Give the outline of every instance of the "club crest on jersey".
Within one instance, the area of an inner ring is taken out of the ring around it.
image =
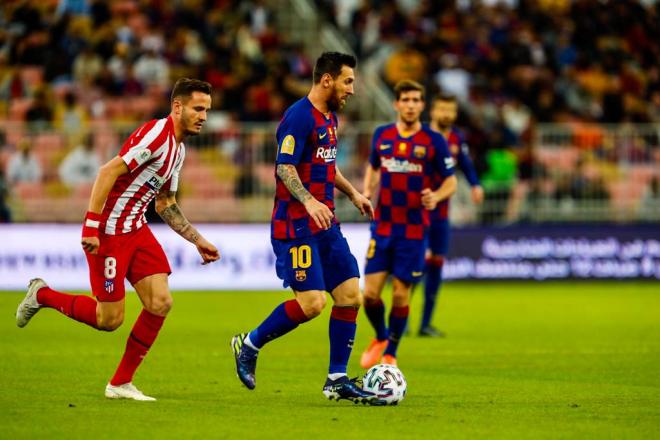
[[[306,270],[296,270],[295,273],[295,277],[296,281],[301,282],[305,281],[306,279]]]
[[[426,147],[424,146],[419,145],[415,145],[413,151],[413,155],[418,158],[422,158],[425,157],[426,153]]]
[[[293,155],[294,153],[295,144],[295,140],[293,136],[291,135],[287,135],[283,140],[280,147],[280,153]]]
[[[157,175],[152,175],[146,183],[151,189],[158,191],[161,187],[163,185],[163,181],[161,177]]]
[[[135,159],[138,164],[141,165],[147,162],[151,156],[152,154],[151,150],[147,149],[146,149],[139,152],[135,158]]]
[[[326,163],[327,162],[331,162],[335,160],[336,158],[337,152],[337,148],[335,147],[325,147],[319,146],[317,149],[316,154],[316,158],[319,159],[324,159]]]
[[[453,143],[452,142],[449,146],[450,153],[454,156],[456,156],[459,152],[459,147],[457,144]]]
[[[106,292],[109,293],[113,293],[114,289],[114,280],[108,279],[106,279],[104,283],[104,287]]]

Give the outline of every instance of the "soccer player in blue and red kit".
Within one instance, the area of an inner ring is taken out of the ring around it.
[[[234,336],[231,343],[235,356],[238,377],[248,389],[254,389],[257,356],[263,346],[320,314],[326,303],[326,291],[330,292],[334,301],[329,324],[330,352],[330,364],[323,392],[328,399],[346,399],[356,402],[380,403],[374,394],[363,390],[346,376],[347,365],[352,349],[356,328],[356,319],[361,301],[358,282],[359,272],[356,260],[351,252],[334,215],[334,191],[335,187],[347,195],[362,214],[373,218],[374,213],[370,201],[356,190],[342,175],[335,162],[337,151],[337,120],[335,112],[343,107],[349,96],[353,95],[355,58],[350,55],[327,51],[317,60],[313,75],[314,83],[309,94],[292,105],[285,113],[277,129],[276,190],[271,227],[272,246],[275,254],[277,275],[294,291],[295,298],[282,303],[259,325],[250,332]]]
[[[397,122],[377,128],[373,136],[370,156],[364,179],[364,195],[370,198],[376,185],[380,181],[379,195],[366,262],[364,298],[365,312],[376,333],[375,337],[361,356],[361,365],[364,369],[380,363],[396,365],[397,349],[408,320],[411,288],[423,275],[430,211],[453,194],[456,188],[456,178],[453,171],[453,160],[449,153],[445,139],[419,120],[424,107],[424,87],[408,79],[396,84],[394,106],[397,112]],[[381,298],[382,290],[390,273],[393,277],[393,297],[388,326],[385,321],[385,308]],[[433,178],[437,173],[445,178],[438,188],[432,190]]]
[[[429,235],[429,249],[426,260],[426,269],[424,291],[424,304],[419,334],[420,336],[437,337],[443,337],[444,333],[435,328],[431,323],[437,297],[442,280],[442,270],[445,258],[448,252],[450,231],[449,226],[449,199],[440,203],[431,213],[431,223]],[[430,127],[444,136],[447,141],[450,153],[470,184],[472,201],[477,205],[483,203],[484,193],[479,181],[476,171],[469,154],[469,149],[462,132],[454,126],[458,112],[457,100],[452,96],[448,95],[439,95],[433,99],[430,114]],[[442,175],[437,175],[435,185],[439,186],[443,180]]]
[[[95,298],[85,295],[73,295],[53,290],[40,278],[31,279],[26,296],[17,309],[16,324],[23,328],[41,308],[52,308],[72,319],[104,331],[115,331],[124,320],[125,297],[124,280],[129,279],[144,307],[131,330],[124,354],[115,373],[105,388],[105,396],[114,399],[122,398],[143,401],[157,400],[144,394],[132,384],[133,375],[154,342],[172,305],[172,298],[168,285],[168,276],[171,271],[166,255],[146,223],[145,212],[150,201],[156,198],[156,211],[171,228],[196,247],[205,264],[218,260],[220,255],[216,247],[205,239],[189,222],[179,208],[176,199],[179,177],[185,155],[184,139],[199,134],[211,105],[211,84],[196,79],[182,78],[174,86],[171,97],[171,114],[165,118],[148,122],[137,129],[126,141],[118,154],[100,169],[92,190],[88,211],[84,220],[81,242],[89,266],[91,290]]]

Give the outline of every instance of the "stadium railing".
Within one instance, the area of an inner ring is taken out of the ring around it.
[[[493,224],[561,222],[652,222],[660,220],[660,196],[657,189],[660,176],[660,127],[656,125],[541,125],[536,128],[530,152],[504,149],[518,163],[514,175],[498,183],[488,168],[495,165],[477,157],[477,163],[487,163],[482,178],[486,193],[486,202],[478,208],[471,203],[468,186],[461,183],[451,205],[451,219],[456,224]],[[275,124],[240,123],[217,115],[210,118],[204,133],[187,142],[187,153],[179,193],[181,205],[190,219],[197,222],[266,222],[270,220],[274,190]],[[9,203],[15,222],[79,222],[86,209],[91,183],[69,188],[59,181],[58,166],[74,146],[68,136],[54,129],[29,127],[26,123],[0,121],[0,165],[4,171],[20,140],[27,140],[44,173],[40,182],[9,183],[10,192]],[[343,174],[359,188],[368,157],[372,131],[379,124],[340,120],[339,144],[337,162]],[[89,125],[89,141],[93,143],[102,163],[112,157],[137,124],[94,122]],[[341,221],[360,221],[360,215],[345,197],[337,197],[337,215]]]

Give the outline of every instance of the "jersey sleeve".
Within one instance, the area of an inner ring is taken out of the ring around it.
[[[374,133],[372,138],[370,154],[369,155],[369,162],[374,169],[379,169],[381,165],[381,161],[378,148],[378,143],[380,136],[382,132],[382,128],[377,128]]]
[[[460,146],[459,151],[457,156],[458,166],[461,170],[472,187],[481,185],[478,177],[473,163],[470,157],[469,151],[469,147],[461,133],[458,137],[459,138]]]
[[[176,164],[174,165],[174,169],[171,178],[162,186],[160,191],[175,192],[178,190],[178,185],[180,173],[182,168],[185,157],[185,149],[183,145],[181,147],[181,152]]]
[[[122,147],[119,155],[126,164],[131,172],[145,163],[155,158],[159,149],[166,140],[167,134],[166,126],[167,119],[151,121],[138,128],[127,140]]]
[[[454,174],[455,165],[454,160],[449,151],[447,142],[443,136],[437,133],[433,133],[432,136],[433,145],[435,146],[434,167],[439,174],[443,177],[448,177]]]
[[[314,119],[310,112],[299,109],[294,109],[285,114],[278,127],[276,136],[278,145],[278,151],[276,160],[276,164],[288,164],[297,165],[300,161],[306,142],[314,127]]]

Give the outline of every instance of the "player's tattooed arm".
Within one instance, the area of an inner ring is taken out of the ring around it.
[[[286,164],[277,164],[277,174],[291,194],[303,204],[314,197],[304,187],[294,165]]]
[[[332,219],[334,215],[330,209],[323,203],[314,198],[310,192],[304,188],[296,169],[294,165],[288,164],[278,164],[276,170],[277,174],[291,194],[294,197],[302,203],[310,216],[318,227],[322,229],[328,229],[332,224]]]
[[[159,192],[156,197],[156,210],[160,217],[176,232],[184,238],[194,244],[196,244],[199,239],[199,233],[192,225],[181,211],[176,202],[176,193],[168,191],[166,192]]]
[[[156,197],[156,211],[165,222],[176,232],[184,238],[195,245],[203,261],[202,264],[207,264],[220,259],[220,253],[216,247],[208,241],[194,228],[181,211],[176,201],[176,193],[171,191],[160,191]]]

